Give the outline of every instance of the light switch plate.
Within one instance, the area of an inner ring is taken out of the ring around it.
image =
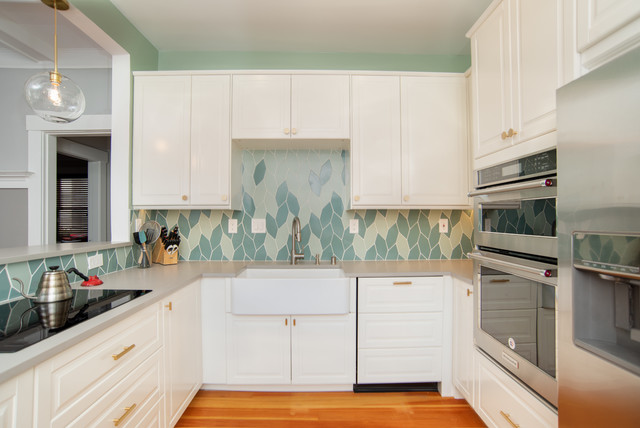
[[[229,219],[228,224],[228,232],[229,234],[233,234],[237,233],[237,219]]]
[[[439,232],[442,233],[448,233],[448,219],[444,218],[446,219],[440,219],[439,222]]]
[[[359,223],[358,219],[350,219],[349,226],[349,232],[352,234],[357,234],[359,231]]]
[[[103,266],[103,255],[101,254],[96,254],[96,255],[88,257],[88,269],[92,269],[97,268]]]
[[[266,220],[264,219],[254,219],[256,218],[252,219],[252,225],[251,230],[252,228],[252,233],[266,233]]]

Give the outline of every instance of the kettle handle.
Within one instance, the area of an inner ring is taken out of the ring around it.
[[[14,277],[11,279],[17,281],[20,285],[20,290],[11,283],[11,287],[18,291],[24,298],[35,300],[37,296],[33,295],[30,296],[24,293],[24,283],[18,278]]]
[[[83,274],[77,269],[74,267],[67,269],[67,273],[74,273],[84,280],[84,281],[88,281],[89,279],[88,277]]]

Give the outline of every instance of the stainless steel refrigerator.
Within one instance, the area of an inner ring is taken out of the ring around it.
[[[595,70],[559,89],[557,93],[558,143],[558,237],[559,269],[558,294],[558,367],[557,376],[559,392],[558,410],[560,427],[640,427],[640,49],[636,49]]]

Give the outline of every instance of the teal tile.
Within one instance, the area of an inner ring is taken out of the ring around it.
[[[320,236],[322,232],[322,227],[319,219],[315,214],[311,213],[309,219],[309,227],[310,225],[311,233],[315,236]]]
[[[386,258],[386,260],[398,260],[399,258],[399,256],[397,248],[394,243],[394,245],[389,248]]]
[[[178,221],[179,233],[183,236],[188,239],[190,231],[190,228],[189,223],[186,217],[181,213],[178,218]]]
[[[266,170],[266,166],[263,158],[256,166],[253,174],[253,178],[255,185],[256,185],[260,184],[263,180],[265,176]]]
[[[327,183],[330,179],[332,174],[332,167],[331,162],[332,161],[328,160],[322,165],[319,176],[321,184],[323,185]]]
[[[255,212],[255,207],[253,198],[247,193],[243,193],[243,208],[246,214],[247,214],[252,217],[254,216]]]
[[[320,196],[321,195],[322,185],[320,178],[315,172],[311,170],[309,174],[308,181],[310,188],[312,191],[316,196]]]
[[[257,248],[264,245],[266,238],[266,234],[262,233],[258,233],[260,234],[255,234],[254,239],[254,241],[253,241],[256,248]]]
[[[356,257],[355,251],[353,247],[354,246],[349,246],[349,247],[345,249],[344,256],[343,260],[357,260]]]
[[[11,281],[5,264],[0,267],[0,301],[4,301],[9,299],[9,296],[12,288],[11,285]],[[16,287],[20,287],[18,283],[14,281]],[[2,327],[2,322],[0,322],[0,330]]]
[[[204,260],[208,260],[212,252],[211,243],[205,236],[201,236],[199,243],[199,246],[201,253],[204,258]]]
[[[188,257],[188,260],[193,261],[197,261],[202,260],[202,255],[201,250],[199,246],[197,246],[191,250],[191,252]]]
[[[189,216],[188,220],[190,227],[190,228],[194,228],[198,223],[200,219],[200,212],[202,211],[196,210],[193,210],[189,211]]]
[[[407,237],[408,237],[409,229],[409,225],[407,219],[404,215],[400,214],[397,219],[397,227],[398,231],[402,236]]]
[[[374,223],[376,216],[376,211],[374,210],[367,210],[365,214],[364,219],[365,227],[368,229]]]
[[[365,255],[365,260],[376,260],[377,258],[377,252],[375,246],[376,245],[372,246],[367,250],[367,251]]]
[[[398,234],[398,227],[394,224],[389,230],[387,233],[386,242],[389,248],[393,245],[394,245],[397,240]]]
[[[323,249],[329,247],[331,244],[331,240],[332,242],[333,235],[332,231],[330,227],[325,227],[322,232],[320,236],[320,239],[321,245]]]
[[[382,258],[386,257],[387,252],[388,248],[386,243],[384,239],[380,236],[378,235],[375,241],[375,245],[378,256],[381,256]]]
[[[451,228],[460,222],[462,210],[452,210],[449,216],[449,220]]]
[[[417,244],[410,249],[408,257],[409,260],[416,260],[420,258],[420,250]]]
[[[438,245],[436,245],[432,248],[430,253],[429,256],[430,259],[442,259],[442,256],[440,248],[438,243]]]
[[[289,250],[287,246],[288,245],[285,245],[281,247],[277,254],[276,259],[276,260],[281,261],[288,260],[289,258]]]
[[[463,258],[463,252],[462,247],[460,244],[453,249],[451,256],[451,259],[459,259]]]
[[[407,239],[410,247],[418,243],[420,237],[420,233],[418,225],[415,225],[410,228],[409,233]]]
[[[62,261],[60,257],[53,257],[45,259],[44,263],[48,270],[52,267],[57,266],[58,269],[61,270],[63,269],[63,265]]]
[[[344,249],[342,240],[336,235],[334,235],[332,241],[331,245],[334,253],[336,256],[342,258],[343,252],[344,254]]]
[[[286,222],[289,214],[289,212],[288,208],[286,204],[282,204],[278,209],[276,216],[276,221],[277,227],[279,227],[283,226]]]
[[[290,212],[295,216],[299,216],[300,210],[300,206],[297,198],[293,193],[289,193],[287,199],[287,204]]]
[[[226,260],[225,258],[221,247],[217,247],[213,250],[211,260],[218,261]]]
[[[285,203],[289,192],[288,187],[286,181],[281,183],[277,190],[276,195],[276,201],[278,205],[279,206]]]
[[[267,232],[270,236],[274,238],[277,236],[278,226],[278,225],[275,219],[271,214],[267,214],[266,217],[266,228]]]
[[[410,210],[408,216],[408,222],[410,225],[414,225],[418,223],[419,221],[420,215],[420,211],[418,210]]]
[[[338,216],[342,216],[344,213],[344,207],[342,199],[336,192],[333,192],[333,193],[331,197],[331,203],[334,213]]]
[[[210,237],[210,242],[212,246],[216,246],[219,245],[222,239],[223,234],[222,225],[217,225],[212,231]]]

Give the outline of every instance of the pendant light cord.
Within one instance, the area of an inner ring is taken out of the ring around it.
[[[54,7],[54,72],[57,76],[58,72],[58,68],[57,66],[58,60],[57,36],[57,1],[55,0],[53,1]]]

